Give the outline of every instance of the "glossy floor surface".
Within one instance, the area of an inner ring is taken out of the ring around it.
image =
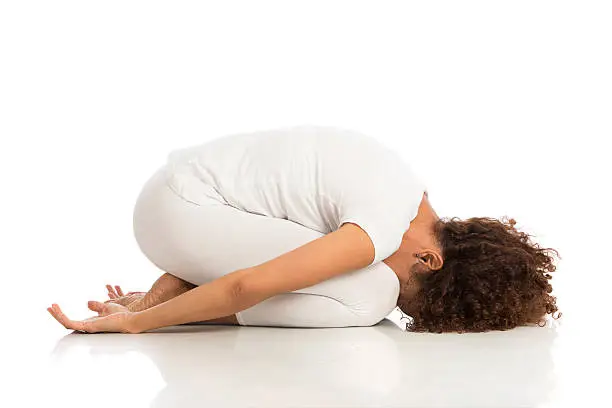
[[[572,406],[581,400],[603,402],[602,376],[593,372],[598,357],[604,366],[603,357],[597,349],[605,343],[589,341],[592,347],[585,347],[580,338],[557,322],[547,327],[523,327],[504,332],[472,334],[416,334],[403,331],[396,320],[384,320],[376,326],[335,329],[307,329],[229,326],[225,325],[189,325],[169,327],[137,335],[68,333],[55,338],[35,339],[38,346],[46,343],[50,348],[30,355],[29,363],[15,355],[9,356],[7,362],[23,361],[23,365],[14,365],[12,378],[20,377],[20,381],[4,382],[15,385],[3,392],[15,393],[20,401],[54,406],[205,407],[543,407]],[[20,348],[25,349],[29,337],[25,336]]]

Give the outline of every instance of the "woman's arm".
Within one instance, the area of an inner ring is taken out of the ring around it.
[[[197,285],[192,284],[169,273],[163,273],[153,284],[150,290],[141,298],[133,302],[126,305],[129,310],[135,312],[141,311],[155,306],[173,298],[196,287]]]
[[[237,293],[235,291],[235,282],[242,270],[220,277],[213,281],[199,286],[164,302],[150,308],[137,312],[132,315],[130,332],[137,333],[161,327],[197,322],[202,322],[221,319],[226,316],[232,315],[238,311]]]
[[[134,313],[130,318],[130,332],[137,333],[162,327],[187,323],[205,321],[235,314],[279,293],[290,292],[317,284],[322,281],[347,272],[362,268],[370,264],[374,256],[374,247],[366,232],[353,223],[345,223],[337,230],[257,266],[236,271],[188,291],[163,303],[142,311]]]
[[[137,312],[145,310],[167,301],[198,286],[173,275],[169,273],[165,273],[154,282],[150,290],[143,295],[142,297],[127,304],[124,304],[127,309],[132,312]],[[233,314],[231,315],[199,322],[197,323],[218,324],[224,324],[239,325],[237,317]],[[115,300],[125,297],[122,292],[117,293],[111,285],[107,285],[108,291],[118,297]],[[120,301],[116,303],[123,304]],[[119,286],[115,287],[120,290]],[[110,302],[115,303],[115,302],[111,300]]]
[[[47,309],[65,328],[93,333],[100,332],[115,332],[138,333],[157,328],[194,322],[199,322],[217,319],[237,313],[277,294],[293,291],[311,286],[330,278],[370,265],[374,258],[374,245],[365,231],[354,223],[344,223],[339,229],[307,243],[260,265],[234,272],[181,294],[163,303],[139,312],[117,311],[103,303],[91,301],[88,305],[90,309],[98,312],[100,316],[80,321],[74,321],[68,318],[55,303]]]

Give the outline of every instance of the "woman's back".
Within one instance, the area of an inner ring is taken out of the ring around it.
[[[219,137],[202,144],[175,150],[168,155],[169,186],[182,198],[197,204],[211,197],[223,203],[247,212],[289,220],[323,233],[334,231],[344,222],[350,220],[358,224],[370,234],[377,251],[375,262],[382,260],[396,250],[411,220],[416,216],[425,186],[399,155],[371,137],[355,131],[333,127],[302,125]]]

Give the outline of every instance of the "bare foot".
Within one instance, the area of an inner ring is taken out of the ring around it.
[[[130,292],[124,296],[122,289],[117,284],[114,288],[110,285],[106,285],[109,292],[110,300],[106,302],[114,303],[126,306],[129,310],[135,312],[144,310],[155,306],[173,298],[197,286],[168,273],[166,273],[156,280],[149,292]]]
[[[123,291],[119,285],[115,285],[114,287],[110,285],[106,285],[108,292],[109,299],[103,303],[111,303],[120,305],[124,306],[128,306],[129,304],[141,299],[145,296],[147,292],[128,292],[125,296]]]

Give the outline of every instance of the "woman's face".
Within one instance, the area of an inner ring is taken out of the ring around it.
[[[414,263],[403,280],[400,280],[400,292],[398,300],[398,305],[402,311],[411,316],[413,312],[412,304],[421,287],[419,276],[422,276],[424,268],[423,269],[423,264],[418,263]]]
[[[436,243],[431,232],[431,226],[427,226],[419,223],[415,223],[405,232],[399,249],[396,254],[396,273],[400,281],[400,297],[407,299],[413,298],[420,288],[420,279],[433,270],[440,269],[443,263],[441,255],[441,250]]]

